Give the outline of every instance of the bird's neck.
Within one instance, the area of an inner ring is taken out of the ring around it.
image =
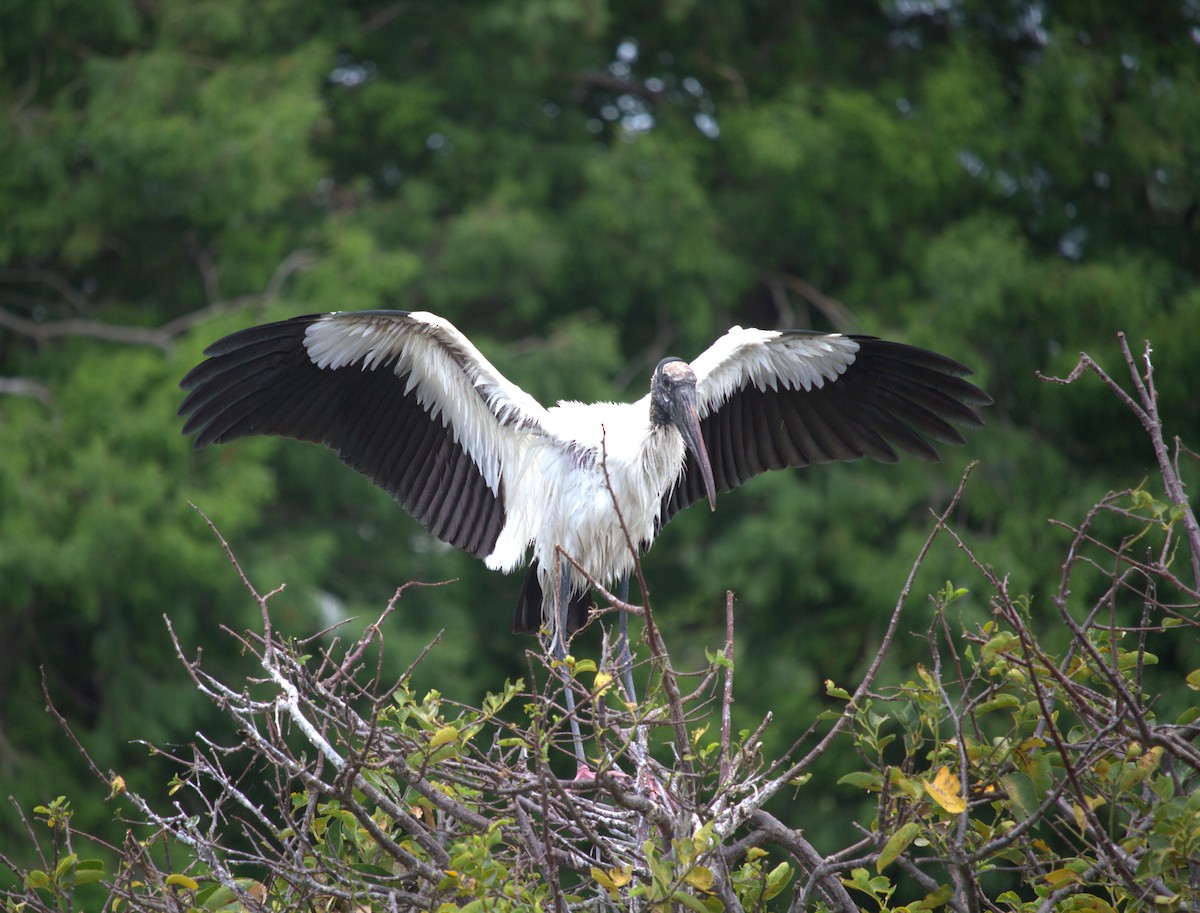
[[[671,426],[671,421],[665,409],[658,401],[657,397],[652,395],[650,402],[649,417],[651,428],[655,431],[660,431],[666,427]]]
[[[682,436],[676,427],[670,422],[655,424],[652,417],[650,432],[644,437],[638,462],[653,483],[653,487],[664,489],[671,484],[678,475],[684,458],[684,444]]]

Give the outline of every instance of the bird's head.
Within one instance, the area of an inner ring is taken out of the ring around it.
[[[678,358],[670,357],[661,360],[653,374],[651,383],[650,412],[651,423],[656,427],[673,426],[680,432],[687,449],[694,457],[701,471],[710,509],[715,510],[715,484],[711,465],[703,439],[696,404],[697,377],[689,364]]]

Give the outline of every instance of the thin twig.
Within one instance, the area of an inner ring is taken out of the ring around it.
[[[725,661],[724,674],[724,685],[721,706],[721,728],[719,785],[724,786],[728,781],[730,774],[730,761],[731,717],[733,700],[734,656],[734,596],[732,591],[726,591],[726,616],[725,643],[723,655]]]

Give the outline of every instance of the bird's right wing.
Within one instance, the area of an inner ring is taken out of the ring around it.
[[[735,327],[691,363],[697,377],[697,409],[717,491],[729,491],[765,470],[863,458],[895,463],[899,450],[923,460],[939,460],[939,454],[927,438],[950,444],[964,443],[954,424],[981,428],[983,420],[974,407],[991,403],[988,395],[962,377],[972,372],[956,361],[926,350],[869,337],[801,331],[768,331]],[[675,513],[706,495],[696,458],[688,454],[683,478],[665,498],[659,523],[666,523]]]
[[[335,451],[344,462],[386,490],[433,535],[480,558],[491,553],[505,521],[503,466],[515,457],[525,436],[542,433],[546,413],[543,407],[500,374],[461,332],[439,316],[421,312],[363,311],[306,316],[246,329],[216,342],[205,351],[207,358],[180,382],[188,392],[179,411],[186,419],[184,434],[195,433],[196,449],[250,435],[277,435],[318,443]]]

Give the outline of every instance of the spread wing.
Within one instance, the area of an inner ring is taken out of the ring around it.
[[[251,435],[277,435],[322,444],[389,493],[435,536],[480,558],[491,553],[506,519],[501,467],[514,457],[522,437],[541,431],[546,412],[538,403],[501,375],[460,331],[443,319],[425,312],[363,311],[306,316],[250,328],[227,336],[205,350],[206,359],[185,376],[180,385],[187,393],[178,413],[186,418],[184,434],[195,433],[195,449]]]
[[[765,331],[735,327],[691,363],[697,377],[697,409],[717,491],[728,491],[767,470],[867,457],[882,462],[896,462],[900,451],[930,462],[940,458],[931,441],[957,445],[965,442],[955,426],[980,427],[985,423],[975,408],[992,402],[987,394],[963,378],[972,372],[955,360],[923,349],[870,337],[800,331]],[[689,453],[681,480],[664,498],[659,525],[705,495],[697,460]]]

